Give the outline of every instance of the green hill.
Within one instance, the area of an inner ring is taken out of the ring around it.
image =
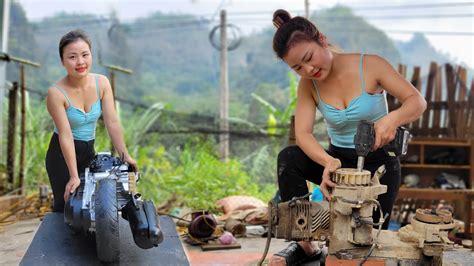
[[[209,30],[216,23],[190,15],[156,13],[129,23],[121,23],[113,13],[107,18],[89,14],[59,14],[34,23],[28,21],[20,4],[12,2],[10,50],[11,54],[41,63],[42,67],[37,70],[28,68],[28,86],[43,91],[64,74],[59,58],[57,47],[59,39],[68,30],[83,28],[93,40],[94,72],[108,74],[106,69],[98,63],[118,65],[134,70],[133,75],[117,74],[118,97],[148,104],[158,101],[170,103],[175,111],[214,115],[218,113],[219,53],[209,42]],[[287,102],[288,67],[275,56],[272,50],[272,39],[275,29],[270,27],[243,37],[241,44],[235,51],[229,51],[230,114],[254,121],[259,121],[264,118],[258,114],[258,104],[251,99],[251,93],[256,92],[275,105],[283,107]],[[401,62],[408,64],[422,64],[425,69],[431,60],[446,62],[450,58],[437,52],[422,35],[417,35],[410,41],[405,43],[395,42],[380,30],[352,12],[349,8],[339,6],[313,13],[311,19],[328,38],[332,44],[347,52],[359,52],[379,54],[395,65]],[[8,65],[8,80],[18,80],[18,68],[13,64]]]

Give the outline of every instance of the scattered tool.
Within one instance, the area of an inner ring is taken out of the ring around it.
[[[361,120],[358,125],[356,134],[354,137],[354,141],[356,152],[358,156],[357,169],[360,173],[362,171],[364,166],[365,158],[372,149],[375,143],[375,134],[374,123],[370,121],[365,120]],[[405,155],[407,152],[408,143],[409,139],[409,132],[406,128],[402,127],[398,127],[396,133],[395,138],[388,144],[383,147],[384,151],[390,156],[396,156]]]

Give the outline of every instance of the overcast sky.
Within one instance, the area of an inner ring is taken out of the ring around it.
[[[444,1],[433,0],[425,1],[410,0],[364,1],[345,1],[327,0],[321,1],[309,0],[309,7],[311,11],[331,7],[337,4],[343,4],[354,8],[355,13],[366,18],[371,24],[384,31],[392,38],[400,40],[407,40],[411,38],[414,31],[423,31],[436,49],[446,53],[474,68],[474,2],[462,0]],[[304,15],[304,0],[161,0],[21,0],[17,0],[24,7],[29,20],[36,21],[62,11],[81,13],[92,13],[107,16],[113,11],[117,13],[119,18],[124,21],[130,21],[138,17],[145,16],[157,11],[165,13],[185,13],[218,19],[220,8],[226,9],[231,23],[235,24],[247,32],[271,25],[271,18],[273,11],[279,8],[287,9],[294,15]]]

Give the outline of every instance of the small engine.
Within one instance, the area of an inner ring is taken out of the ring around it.
[[[379,232],[384,221],[382,211],[379,203],[376,199],[381,194],[386,193],[387,189],[387,185],[381,185],[379,180],[385,172],[385,166],[381,165],[372,178],[370,171],[365,170],[357,171],[357,169],[345,168],[338,169],[332,176],[332,181],[336,183],[331,195],[330,210],[331,216],[329,254],[338,254],[338,252],[345,252],[359,246],[366,246],[373,245],[374,241],[372,233],[373,226],[379,226]],[[380,222],[374,223],[372,217],[374,208],[380,210]]]
[[[387,186],[380,184],[379,180],[385,172],[385,166],[381,165],[372,178],[370,172],[366,170],[360,171],[350,168],[342,168],[333,173],[331,179],[336,185],[332,190],[330,202],[311,202],[307,199],[310,194],[277,204],[270,202],[269,206],[270,214],[269,228],[277,238],[298,241],[302,240],[309,241],[328,241],[329,254],[353,256],[348,250],[361,247],[367,247],[363,253],[355,254],[355,257],[361,257],[366,254],[370,246],[375,244],[372,233],[373,226],[378,226],[380,231],[384,220],[377,196],[387,191]],[[374,223],[372,217],[374,207],[381,212],[381,218],[378,223]]]

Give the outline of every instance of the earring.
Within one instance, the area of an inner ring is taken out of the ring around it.
[[[319,40],[321,43],[325,42],[327,38],[326,37],[324,34],[320,33]]]

